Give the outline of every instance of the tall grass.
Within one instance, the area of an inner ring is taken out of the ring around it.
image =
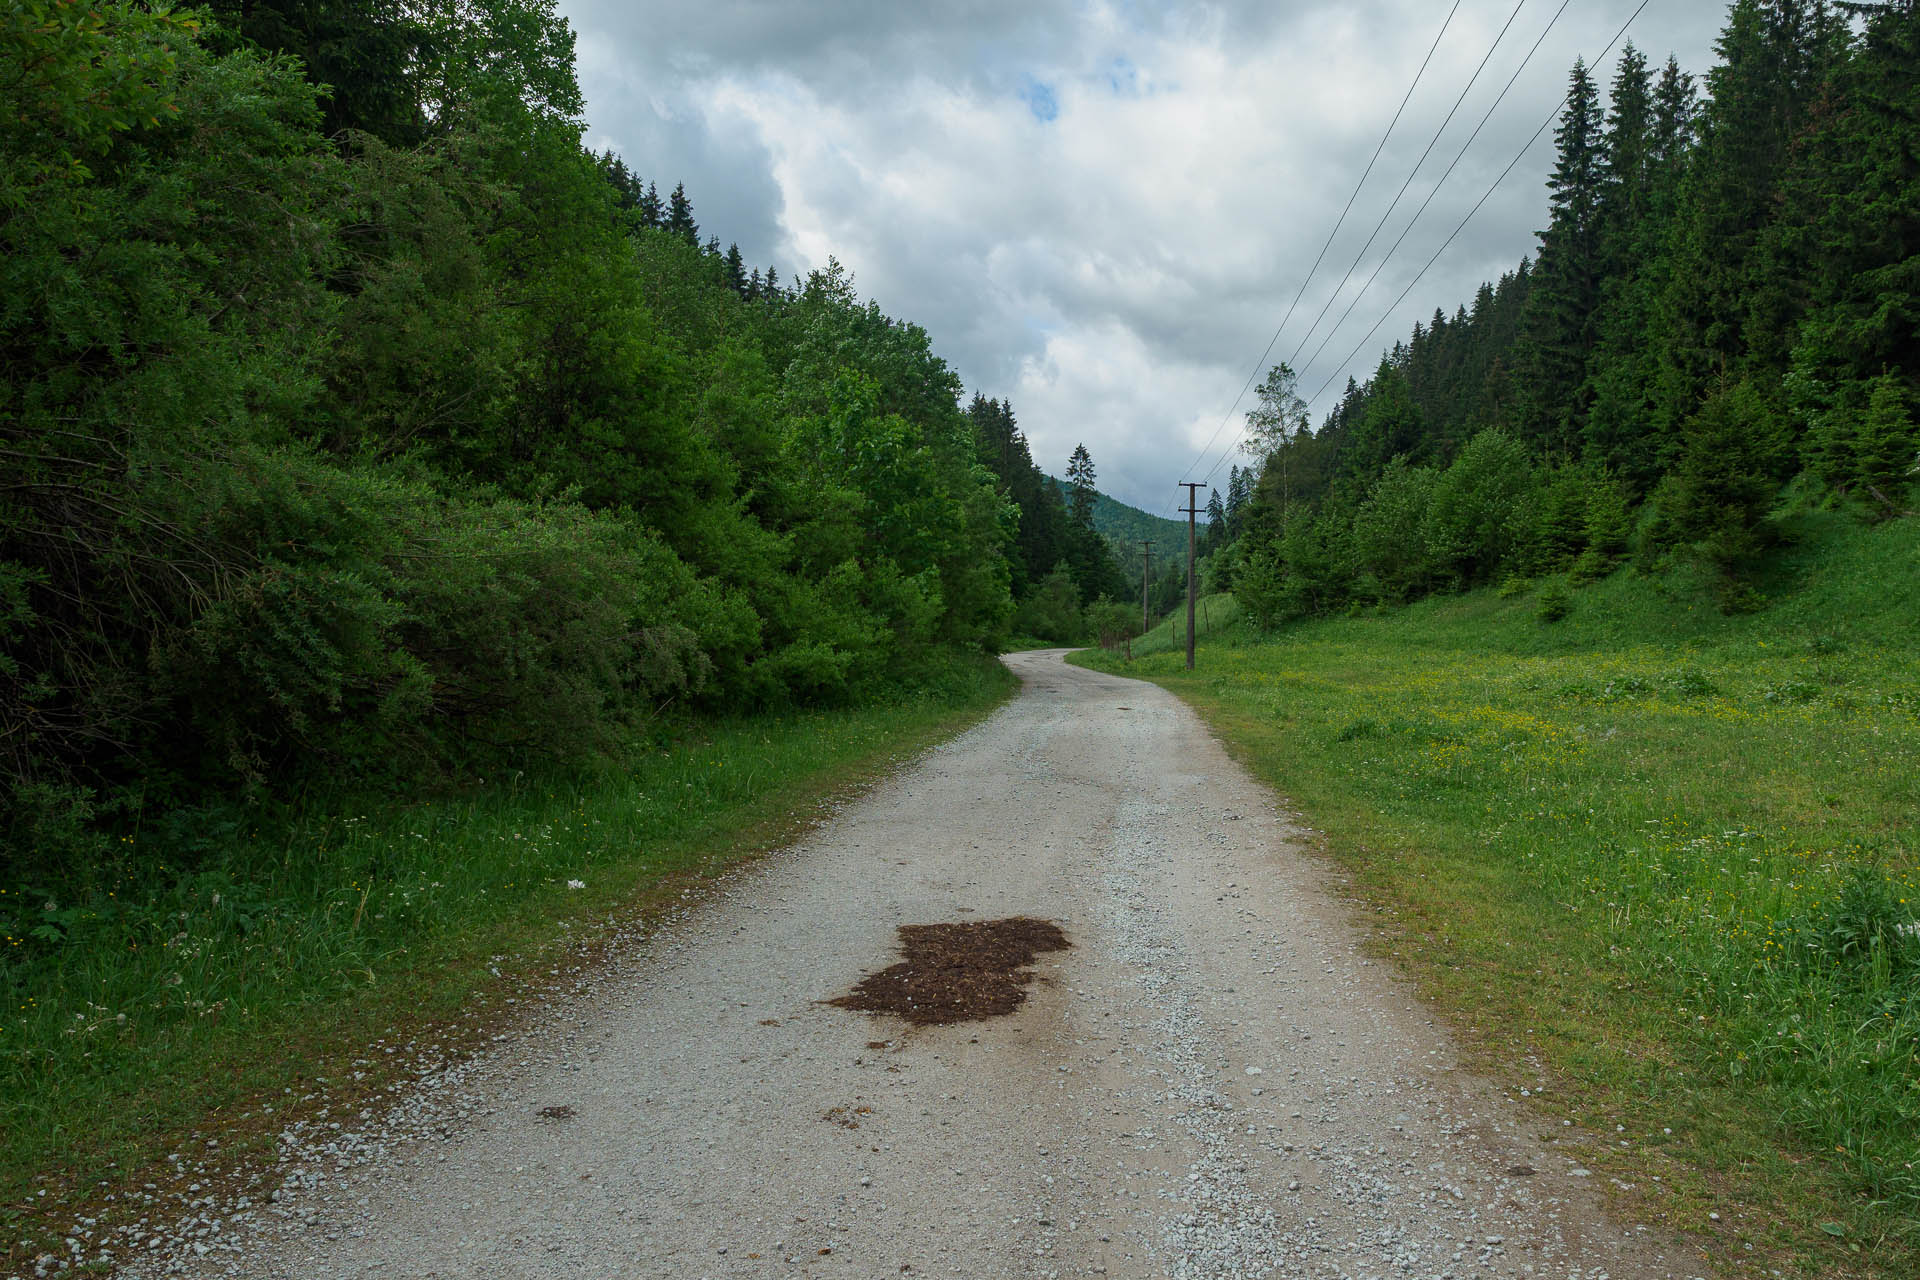
[[[1729,619],[1696,599],[1695,583],[1621,575],[1573,595],[1565,621],[1542,623],[1534,594],[1457,596],[1389,614],[1299,625],[1265,638],[1240,629],[1203,648],[1193,677],[1176,651],[1148,656],[1131,667],[1184,693],[1315,824],[1392,919],[1392,945],[1438,996],[1488,1035],[1544,1057],[1600,1108],[1645,1116],[1652,1142],[1720,1186],[1743,1188],[1758,1216],[1792,1202],[1821,1222],[1775,1222],[1776,1246],[1805,1258],[1880,1240],[1883,1258],[1912,1259],[1920,1217],[1920,745],[1920,523],[1865,529],[1811,515],[1761,614]]]
[[[693,729],[669,747],[637,751],[626,767],[583,779],[493,778],[462,796],[380,807],[316,802],[271,832],[228,817],[172,838],[198,864],[189,872],[124,873],[89,901],[68,903],[27,886],[0,887],[5,963],[0,966],[0,1135],[0,1202],[18,1205],[42,1186],[125,1177],[193,1123],[324,1066],[306,1056],[355,1029],[446,1014],[499,979],[514,957],[529,963],[574,924],[624,912],[674,874],[706,872],[810,819],[817,797],[984,712],[1012,688],[996,663],[971,668],[940,695],[862,709],[759,717]]]

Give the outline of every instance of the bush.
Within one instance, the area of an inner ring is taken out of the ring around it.
[[[1080,644],[1085,636],[1085,623],[1080,596],[1071,568],[1063,562],[1055,567],[1036,587],[1030,596],[1016,606],[1012,627],[1016,632],[1038,637],[1054,644]]]
[[[1354,516],[1351,545],[1355,569],[1379,582],[1378,595],[1389,602],[1402,602],[1426,590],[1431,582],[1431,565],[1423,531],[1439,476],[1430,468],[1409,466],[1403,457],[1390,462]]]
[[[1552,623],[1564,620],[1573,611],[1570,591],[1564,581],[1556,580],[1547,584],[1540,594],[1536,615],[1541,622]]]
[[[1086,627],[1100,646],[1110,649],[1117,649],[1124,642],[1140,633],[1141,618],[1138,610],[1129,605],[1118,603],[1103,596],[1086,608]]]
[[[1473,437],[1436,482],[1423,526],[1425,548],[1438,573],[1464,585],[1491,580],[1503,565],[1509,564],[1526,526],[1526,506],[1535,486],[1531,466],[1522,444],[1497,430],[1486,430]]]
[[[1728,578],[1739,574],[1772,540],[1764,524],[1777,487],[1770,471],[1780,426],[1752,385],[1744,380],[1713,394],[1683,428],[1683,452],[1679,463],[1658,491],[1661,520]]]

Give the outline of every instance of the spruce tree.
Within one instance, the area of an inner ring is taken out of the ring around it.
[[[1582,431],[1584,456],[1617,476],[1635,493],[1646,492],[1658,477],[1660,451],[1652,434],[1654,415],[1651,393],[1658,363],[1652,337],[1671,262],[1668,253],[1680,180],[1691,135],[1692,83],[1670,56],[1656,87],[1650,87],[1646,64],[1636,51],[1628,51],[1615,76],[1606,140],[1608,178],[1602,217],[1602,251],[1606,272],[1594,325],[1596,346],[1587,369],[1592,400]]]
[[[1520,360],[1523,376],[1518,407],[1520,434],[1537,448],[1565,457],[1574,453],[1590,392],[1586,385],[1586,362],[1594,341],[1593,321],[1603,272],[1599,217],[1606,173],[1601,113],[1594,83],[1583,61],[1576,61],[1571,73],[1568,100],[1555,135],[1559,154],[1549,182],[1551,213],[1547,230],[1543,231],[1536,279],[1525,314]]]
[[[1605,161],[1600,213],[1605,272],[1609,277],[1630,273],[1644,247],[1639,237],[1650,215],[1655,175],[1654,107],[1646,58],[1630,43],[1623,49],[1612,84],[1603,146]]]
[[[1839,54],[1845,26],[1821,0],[1736,0],[1716,48],[1722,60],[1708,75],[1709,100],[1700,118],[1701,142],[1689,170],[1687,201],[1675,239],[1675,259],[1662,303],[1660,387],[1655,408],[1662,424],[1685,422],[1715,381],[1758,373],[1757,390],[1775,385],[1770,373],[1785,364],[1792,299],[1782,294],[1785,282],[1759,251],[1762,236],[1774,215],[1793,140],[1805,127],[1825,76]]]
[[[668,200],[668,209],[664,225],[667,230],[685,239],[691,245],[699,247],[698,226],[693,216],[692,207],[681,182],[676,184]]]
[[[1796,280],[1802,306],[1789,359],[1788,403],[1809,425],[1808,449],[1816,466],[1834,434],[1845,434],[1866,410],[1866,400],[1878,377],[1889,370],[1920,386],[1920,234],[1920,61],[1920,5],[1889,6],[1870,16],[1854,55],[1836,69],[1807,132],[1796,141],[1794,162],[1782,186],[1782,203],[1765,243],[1769,269]]]
[[[1092,515],[1097,491],[1095,487],[1096,471],[1089,453],[1083,444],[1076,444],[1065,475],[1069,485],[1068,509],[1071,520],[1078,529],[1092,530]]]
[[[1854,438],[1853,476],[1873,501],[1876,515],[1883,517],[1905,513],[1904,498],[1916,460],[1916,450],[1920,443],[1908,406],[1906,391],[1899,376],[1888,371],[1873,381],[1867,410],[1861,421]]]

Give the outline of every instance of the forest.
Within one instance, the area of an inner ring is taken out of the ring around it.
[[[979,398],[963,409],[960,382],[918,326],[883,314],[833,261],[791,283],[701,233],[690,196],[586,150],[571,31],[549,0],[408,4],[215,3],[207,10],[29,0],[0,19],[5,66],[0,177],[0,842],[16,892],[81,898],[148,866],[190,866],[212,813],[267,813],[314,788],[399,794],[522,769],[561,769],[649,744],[670,724],[770,708],[853,705],[940,682],[951,663],[995,649],[1024,600],[1058,569],[1074,608],[1028,628],[1078,639],[1080,601],[1126,589],[1086,515],[1094,470],[1083,449],[1072,505],[1040,481],[1007,405]]]
[[[1260,625],[1402,603],[1433,593],[1546,579],[1542,616],[1564,612],[1569,591],[1623,567],[1691,566],[1711,604],[1731,613],[1764,607],[1766,572],[1781,548],[1783,511],[1835,505],[1871,522],[1911,515],[1920,440],[1914,414],[1920,371],[1920,7],[1910,1],[1834,5],[1821,0],[1736,0],[1704,78],[1625,46],[1603,99],[1592,68],[1572,66],[1538,250],[1449,312],[1439,307],[1312,427],[1293,369],[1272,368],[1246,421],[1256,483],[1225,521],[1234,535],[1209,562],[1209,583],[1232,591]]]

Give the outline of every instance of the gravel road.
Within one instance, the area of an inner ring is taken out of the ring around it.
[[[1158,687],[1073,668],[1046,650],[1007,658],[1026,685],[1021,697],[666,924],[476,1061],[426,1078],[390,1113],[287,1134],[275,1199],[199,1207],[201,1226],[157,1232],[122,1274],[275,1277],[1086,1277],[1687,1277],[1695,1268],[1683,1247],[1608,1221],[1575,1141],[1508,1095],[1537,1083],[1521,1061],[1498,1084],[1466,1073],[1449,1038],[1391,969],[1365,957],[1335,870],[1316,858],[1278,800],[1228,758],[1195,715]],[[895,959],[896,925],[1019,916],[1058,921],[1073,946],[1038,958],[1031,998],[1010,1017],[922,1028],[822,1004]]]

